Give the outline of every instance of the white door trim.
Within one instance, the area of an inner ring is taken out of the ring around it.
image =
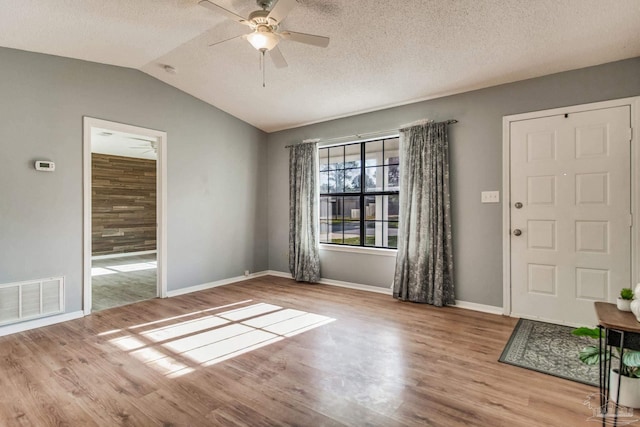
[[[640,169],[639,141],[640,127],[640,96],[558,108],[505,116],[503,118],[503,143],[502,158],[503,170],[502,174],[503,190],[503,314],[511,316],[511,286],[510,203],[510,128],[512,122],[565,114],[623,106],[630,106],[631,115],[630,120],[632,129],[631,150],[631,205],[633,217],[633,225],[631,229],[631,281],[629,287],[638,282],[638,266],[640,262],[640,252],[638,248],[638,224],[640,224],[640,198],[636,194],[640,187],[638,180]]]
[[[167,136],[166,132],[98,119],[84,116],[83,121],[83,311],[85,315],[90,315],[92,306],[91,295],[91,202],[91,128],[95,127],[111,129],[115,131],[142,135],[158,139],[157,164],[157,221],[158,225],[157,232],[157,295],[162,298],[167,298],[167,244],[166,240],[167,232],[167,167],[166,152]]]

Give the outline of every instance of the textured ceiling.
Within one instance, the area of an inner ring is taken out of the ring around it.
[[[157,141],[150,137],[122,132],[115,131],[111,129],[104,129],[91,127],[91,152],[110,155],[157,160],[157,154],[153,146]]]
[[[0,5],[0,46],[69,57],[139,69],[268,132],[474,89],[632,57],[640,56],[640,0],[411,0],[389,1],[361,0],[301,0],[282,25],[283,29],[331,37],[329,47],[324,49],[284,40],[279,45],[289,65],[286,69],[276,69],[267,57],[266,87],[262,88],[262,73],[259,67],[259,54],[244,39],[236,39],[211,47],[207,45],[247,32],[247,28],[197,4],[198,0],[1,0]],[[218,4],[244,16],[257,9],[254,0],[217,0]],[[175,67],[178,74],[168,74],[163,68],[164,63]]]

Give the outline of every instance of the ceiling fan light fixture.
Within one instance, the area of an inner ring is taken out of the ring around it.
[[[269,51],[275,47],[278,44],[279,40],[277,35],[270,31],[263,31],[257,30],[245,36],[249,42],[255,49],[260,51],[265,50]]]

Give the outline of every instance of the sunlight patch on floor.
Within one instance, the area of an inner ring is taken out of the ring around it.
[[[105,336],[121,332],[127,334],[108,340],[111,344],[126,352],[163,375],[174,378],[193,372],[201,367],[207,367],[299,334],[334,322],[336,319],[321,315],[265,303],[258,303],[218,313],[213,312],[252,302],[252,299],[194,312],[129,327],[125,330],[115,330],[103,332],[97,335]],[[165,325],[137,332],[134,330],[161,324]],[[201,317],[184,320],[184,318],[197,316]]]
[[[218,316],[234,321],[237,321],[250,318],[262,314],[282,309],[282,307],[277,306],[263,303],[259,303],[251,306],[230,311],[218,314]]]
[[[254,300],[245,300],[239,302],[228,304],[221,306],[193,312],[185,314],[167,318],[162,319],[132,326],[127,329],[137,329],[149,326],[163,323],[167,323],[171,321],[210,312],[219,310],[227,308],[234,306],[245,304],[252,302]]]
[[[163,341],[208,329],[223,325],[229,323],[229,321],[218,317],[210,316],[206,316],[199,319],[191,320],[172,325],[167,326],[149,331],[142,332],[142,335],[156,342]]]
[[[167,355],[153,348],[148,347],[142,348],[138,350],[132,351],[130,354],[134,356],[141,361],[147,363],[153,362],[167,357]]]
[[[293,319],[271,325],[262,329],[270,332],[287,337],[290,337],[302,332],[330,323],[330,322],[334,320],[317,314],[308,313]]]
[[[271,341],[272,342],[280,337],[270,333],[258,330],[253,330],[239,335],[234,336],[222,341],[206,344],[191,350],[181,353],[186,357],[197,363],[202,364],[208,363],[213,365],[218,359],[231,354],[237,355],[250,351],[255,348],[259,348],[260,344]]]
[[[182,375],[194,371],[194,369],[189,367],[184,364],[177,361],[172,357],[157,350],[156,349],[148,347],[133,351],[130,354],[162,374],[167,376],[174,377],[179,371]]]
[[[263,328],[277,323],[295,318],[306,314],[306,312],[298,310],[290,309],[284,309],[279,311],[265,315],[242,322],[242,324],[250,326],[256,328]]]
[[[126,335],[128,336],[118,337],[109,341],[122,350],[128,351],[140,348],[146,346],[146,344],[140,340],[134,337]]]
[[[153,269],[157,268],[157,264],[156,260],[151,262],[136,263],[130,264],[126,264],[110,266],[104,267],[107,269],[113,270],[117,272],[129,272]]]
[[[104,267],[91,267],[91,276],[94,277],[114,274],[123,273],[146,270],[155,269],[157,268],[157,261],[149,261],[149,262],[126,264],[106,266]]]
[[[189,373],[194,371],[194,369],[176,361],[173,357],[166,357],[165,358],[159,359],[146,364],[153,368],[157,371],[166,376],[170,376],[175,377],[178,372],[182,375]]]
[[[183,353],[205,345],[222,341],[251,331],[254,329],[238,324],[231,324],[233,325],[226,326],[176,340],[163,344],[163,347],[167,348],[177,353]]]
[[[97,334],[97,336],[103,336],[112,335],[118,333],[122,331],[122,329],[115,329],[113,330],[105,331]]]
[[[91,276],[93,277],[105,275],[116,274],[119,272],[111,270],[110,270],[106,268],[98,267],[92,267],[91,270]]]

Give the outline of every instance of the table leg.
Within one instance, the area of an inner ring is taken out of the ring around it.
[[[620,330],[620,336],[619,359],[618,383],[615,411],[614,423],[614,427],[617,426],[618,411],[619,405],[619,400],[621,389],[622,370],[623,362],[623,354],[624,346],[625,332]]]
[[[607,355],[603,355],[602,349],[603,345],[603,328],[600,326],[598,326],[599,330],[599,353],[600,357],[599,362],[599,381],[600,403],[600,408],[602,408],[605,403],[605,394],[603,376],[603,365],[605,364],[606,356]]]

